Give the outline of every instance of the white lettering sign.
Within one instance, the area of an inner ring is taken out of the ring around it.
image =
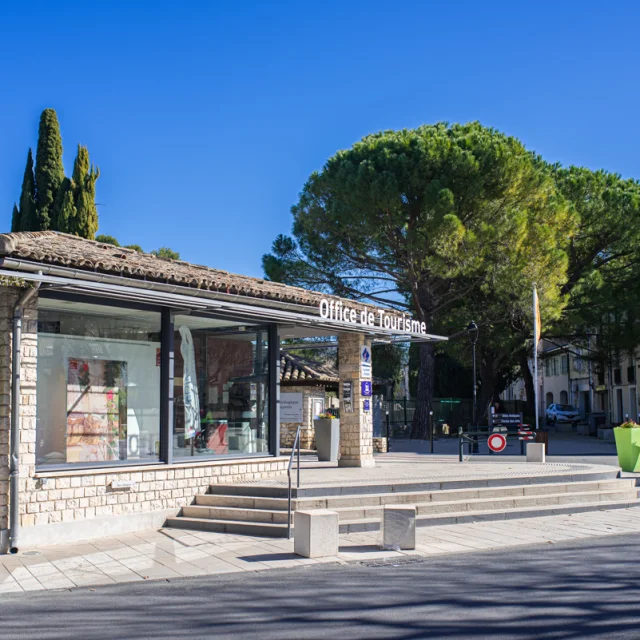
[[[319,308],[321,318],[341,322],[345,324],[359,325],[365,327],[378,327],[401,333],[427,334],[426,323],[416,320],[405,314],[400,314],[380,309],[375,313],[364,310],[358,312],[341,301],[337,301],[321,298]]]
[[[280,393],[280,422],[299,423],[303,423],[303,394],[299,392],[293,393]]]

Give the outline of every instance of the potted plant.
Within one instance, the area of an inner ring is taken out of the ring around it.
[[[340,431],[339,427],[340,423],[339,419],[331,413],[327,412],[318,415],[314,422],[316,446],[319,461],[326,461],[337,462],[339,451]]]
[[[614,428],[614,434],[618,459],[621,469],[626,472],[640,472],[640,425],[632,421],[628,421]]]

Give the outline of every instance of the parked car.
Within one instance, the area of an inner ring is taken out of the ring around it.
[[[551,404],[546,411],[546,418],[547,424],[564,423],[570,423],[574,426],[578,424],[580,417],[578,410],[573,405],[563,404]]]

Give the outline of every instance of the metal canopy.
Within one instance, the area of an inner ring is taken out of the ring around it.
[[[363,333],[374,338],[395,342],[430,342],[447,340],[445,336],[402,333],[380,327],[371,328],[331,321],[309,313],[309,307],[293,304],[221,293],[117,276],[106,275],[68,268],[45,265],[23,260],[5,258],[0,260],[0,275],[53,285],[73,293],[96,296],[194,311],[231,314],[235,317],[258,322],[272,322],[289,325],[292,330],[303,328],[306,335],[334,335],[347,332]],[[288,310],[292,308],[303,309],[308,312]]]

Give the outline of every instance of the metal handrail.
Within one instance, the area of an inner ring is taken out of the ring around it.
[[[292,448],[288,465],[287,473],[288,477],[288,535],[289,540],[291,537],[291,521],[292,511],[291,507],[292,495],[292,489],[291,472],[295,453],[297,447],[297,487],[299,490],[300,484],[300,426],[297,426],[296,434]]]

